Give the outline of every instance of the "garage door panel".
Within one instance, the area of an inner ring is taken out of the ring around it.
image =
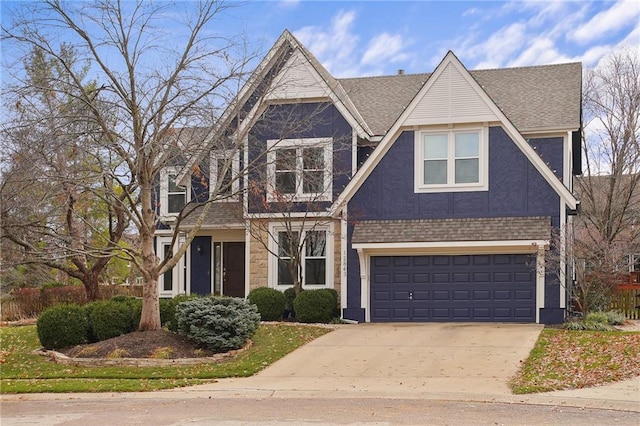
[[[405,256],[371,257],[371,321],[502,321],[535,322],[535,274],[531,267],[530,255],[471,255],[467,256]]]

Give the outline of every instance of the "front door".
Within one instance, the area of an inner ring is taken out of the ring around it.
[[[245,298],[245,242],[223,242],[222,258],[223,273],[222,276],[222,294],[226,296]]]

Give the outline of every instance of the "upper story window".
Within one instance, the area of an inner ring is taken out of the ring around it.
[[[211,158],[211,184],[212,188],[215,192],[216,199],[223,201],[236,201],[239,188],[239,171],[240,167],[239,160],[239,152],[235,150],[218,150],[212,151]]]
[[[177,215],[184,207],[187,201],[187,187],[183,186],[179,186],[176,180],[178,175],[178,168],[165,168],[160,174],[160,212],[162,216],[173,215]]]
[[[267,196],[268,201],[331,201],[332,189],[332,138],[310,138],[303,139],[269,140],[267,158],[268,191]]]
[[[415,192],[479,191],[488,189],[488,164],[487,129],[479,128],[454,129],[416,132],[415,151]]]

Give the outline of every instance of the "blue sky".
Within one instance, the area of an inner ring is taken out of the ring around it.
[[[231,11],[226,18],[232,27],[246,31],[250,41],[262,44],[267,50],[285,28],[290,30],[319,60],[335,77],[392,74],[403,68],[407,73],[431,72],[448,50],[452,50],[469,69],[507,67],[582,61],[585,67],[593,67],[610,51],[622,45],[640,48],[640,0],[599,1],[451,1],[325,1],[284,0],[250,2]]]

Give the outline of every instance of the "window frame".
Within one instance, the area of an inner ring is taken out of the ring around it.
[[[306,284],[306,265],[307,255],[306,240],[302,252],[302,289],[334,288],[334,248],[333,227],[333,223],[327,223],[317,224],[318,223],[298,228],[293,228],[294,232],[302,233],[302,238],[306,238],[306,232],[325,232],[325,284]],[[275,256],[279,251],[279,245],[277,241],[281,232],[288,231],[284,225],[277,223],[272,223],[269,227],[269,263],[268,286],[282,291],[293,286],[290,284],[278,284],[279,264],[280,256]],[[320,256],[310,256],[311,259],[318,259]]]
[[[176,167],[164,167],[160,173],[160,217],[173,217],[178,216],[180,212],[169,212],[169,197],[172,193],[169,192],[169,184],[168,180],[169,176],[174,175],[177,177],[179,174],[180,168]],[[190,181],[184,187],[185,202],[183,208],[190,202]]]
[[[210,185],[213,189],[218,187],[218,161],[223,159],[225,160],[230,159],[232,176],[231,190],[232,196],[221,198],[214,201],[219,202],[233,202],[238,201],[238,196],[240,188],[240,154],[239,150],[234,150],[230,149],[228,150],[212,150],[210,157]]]
[[[640,253],[633,253],[629,255],[629,272],[640,272]],[[638,268],[635,267],[638,266]]]
[[[159,297],[173,297],[179,294],[183,293],[184,284],[183,280],[184,262],[185,257],[184,255],[171,270],[165,272],[158,277],[158,289]],[[156,239],[156,254],[161,262],[166,256],[166,251],[170,248],[172,237],[170,236],[158,236]],[[183,243],[182,239],[181,237],[180,241],[176,241],[170,254],[173,257],[177,253],[179,245]],[[170,275],[171,277],[172,285],[171,289],[166,290],[164,286],[165,277]]]
[[[456,126],[454,127],[416,130],[414,138],[414,189],[415,193],[446,192],[488,191],[488,163],[489,159],[488,150],[488,126]],[[461,134],[464,133],[478,133],[478,182],[464,183],[455,183],[455,140],[456,134]],[[424,184],[424,135],[447,135],[447,179],[446,183],[433,184]]]
[[[268,202],[287,201],[300,202],[319,201],[332,201],[333,187],[333,138],[305,138],[301,139],[293,139],[267,140],[267,192],[266,196]],[[323,178],[324,188],[323,192],[311,193],[304,193],[304,157],[302,154],[303,150],[311,148],[323,148],[324,172]],[[295,181],[295,192],[287,194],[274,195],[276,184],[276,151],[295,148],[296,152]]]

